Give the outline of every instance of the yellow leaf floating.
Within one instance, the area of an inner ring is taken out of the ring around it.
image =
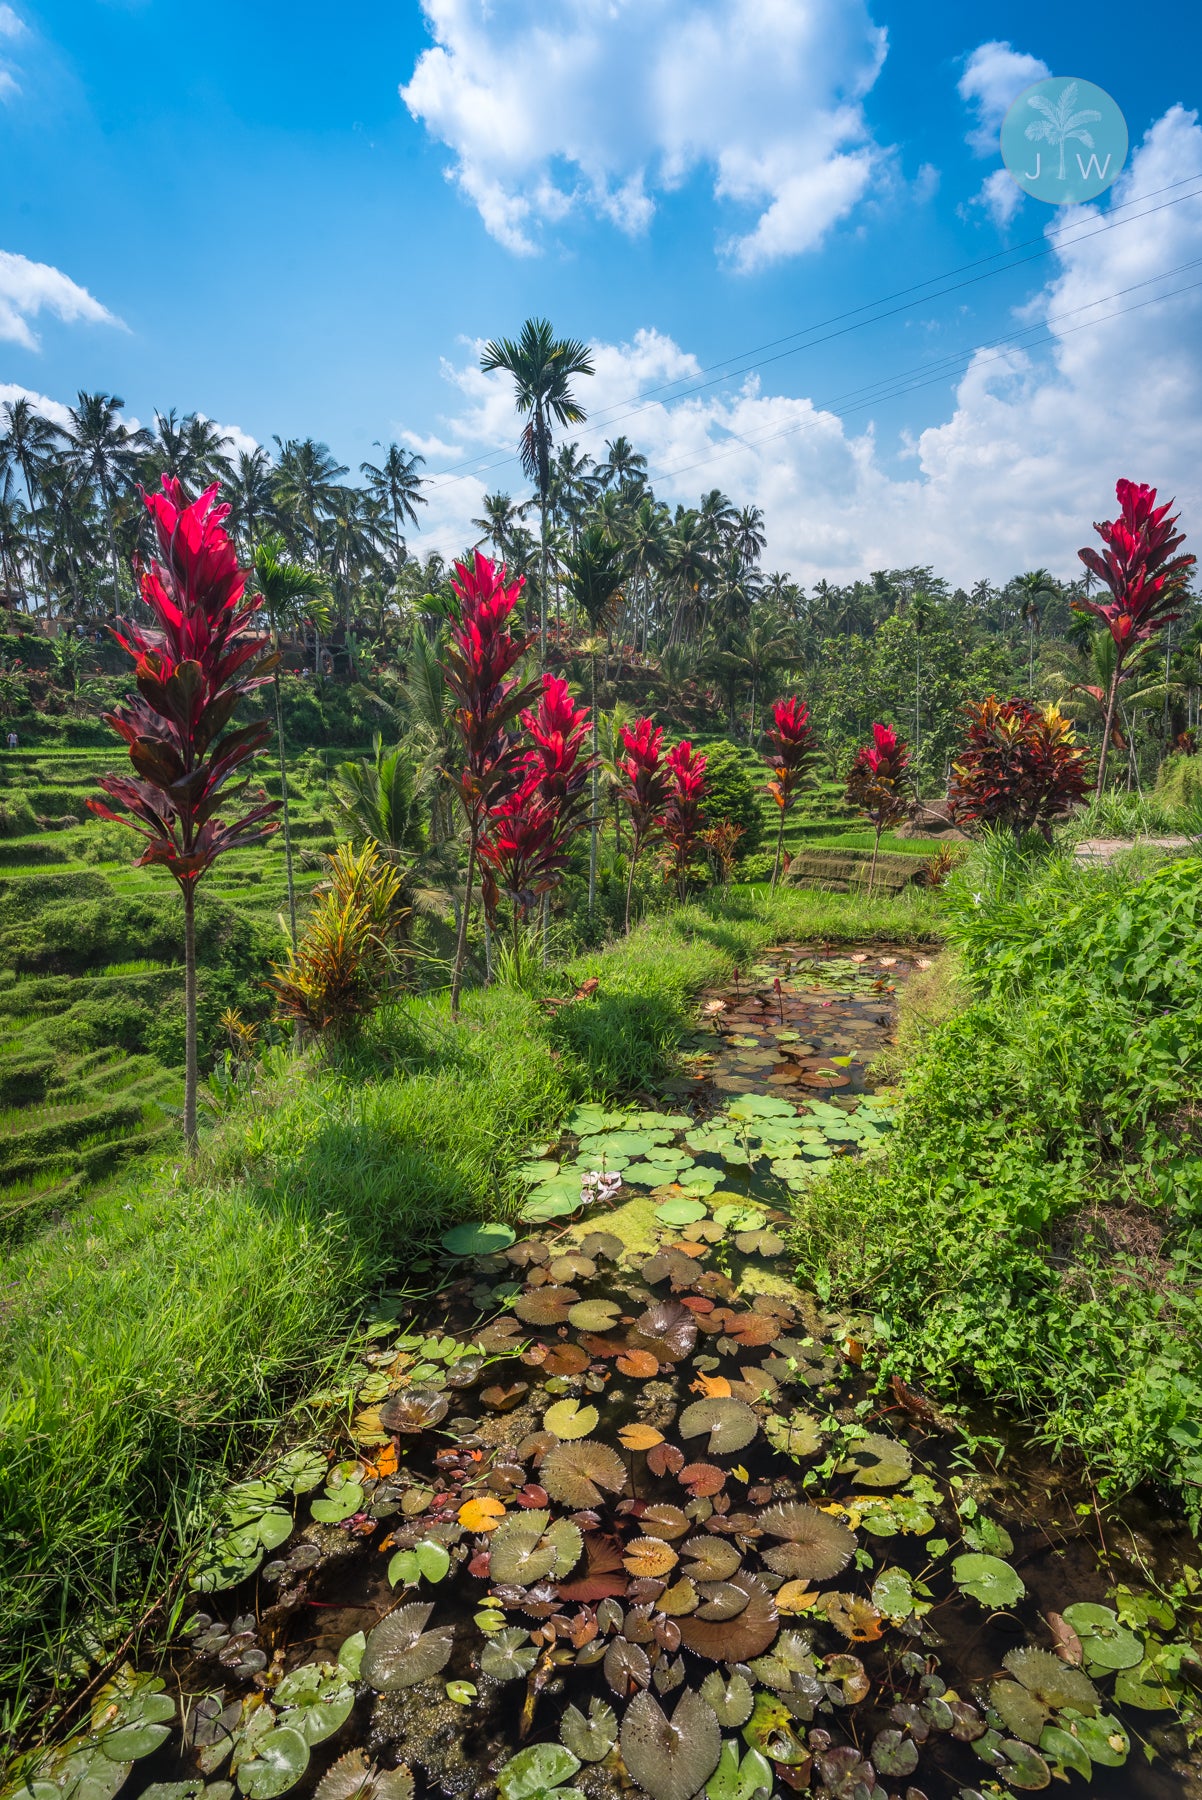
[[[775,1597],[777,1609],[781,1614],[794,1615],[811,1610],[819,1598],[818,1590],[808,1588],[808,1584],[803,1579],[794,1579],[785,1582],[777,1591]]]
[[[628,1451],[645,1451],[664,1441],[663,1434],[652,1426],[636,1422],[620,1428],[617,1435],[620,1441]]]
[[[477,1533],[488,1532],[495,1529],[505,1515],[506,1510],[502,1502],[493,1495],[483,1494],[471,1498],[460,1506],[457,1516],[459,1522],[466,1530]]]

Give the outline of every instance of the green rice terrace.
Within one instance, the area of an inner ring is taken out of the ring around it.
[[[25,445],[0,670],[0,1723],[6,1800],[1003,1800],[1042,1790],[1125,1800],[1200,1800],[1202,1785],[1202,790],[1196,728],[1202,627],[1176,520],[1151,489],[1123,480],[1102,538],[1129,559],[955,589],[929,568],[884,570],[842,589],[761,572],[762,519],[714,491],[672,518],[618,439],[605,475],[561,445],[535,539],[507,495],[488,496],[480,541],[451,567],[403,545],[424,482],[396,444],[357,488],[312,439],[230,462],[202,416],[122,437],[122,485],[72,488],[76,536],[48,508],[59,452],[14,401],[1,444]]]

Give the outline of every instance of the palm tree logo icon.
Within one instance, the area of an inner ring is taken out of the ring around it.
[[[1004,165],[1019,186],[1032,197],[1058,207],[1089,202],[1111,186],[1124,167],[1130,142],[1122,110],[1108,92],[1082,77],[1047,77],[1025,89],[1012,102],[1001,125],[1000,144]]]
[[[1102,112],[1092,108],[1075,111],[1079,94],[1079,83],[1071,81],[1063,88],[1055,104],[1041,92],[1028,95],[1027,105],[1043,115],[1026,126],[1025,137],[1034,142],[1042,141],[1059,150],[1058,180],[1066,180],[1065,145],[1072,141],[1078,141],[1091,151],[1095,148],[1095,140],[1086,127],[1102,122]]]

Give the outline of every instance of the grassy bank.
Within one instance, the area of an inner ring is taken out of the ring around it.
[[[1156,870],[1133,859],[1109,869],[1082,868],[1059,856],[1019,865],[977,851],[940,907],[953,961],[935,965],[927,1026],[910,1021],[905,1097],[888,1161],[842,1165],[816,1192],[796,1241],[803,1266],[842,1298],[872,1305],[887,1331],[887,1364],[941,1395],[984,1396],[1035,1422],[1046,1442],[1086,1457],[1104,1489],[1118,1490],[1148,1478],[1174,1491],[1196,1522],[1202,1490],[1202,1320],[1197,1287],[1202,1236],[1202,862],[1185,858]]]
[[[4,1681],[13,1717],[80,1654],[113,1645],[136,1619],[202,1514],[207,1490],[227,1466],[247,1463],[376,1284],[406,1267],[416,1245],[454,1215],[505,1210],[510,1170],[578,1099],[632,1093],[664,1072],[690,1014],[690,996],[778,936],[851,939],[868,934],[906,939],[929,932],[929,903],[919,894],[875,902],[787,890],[772,900],[743,891],[723,901],[655,918],[626,941],[550,974],[549,992],[592,973],[600,980],[597,998],[550,1019],[531,996],[505,987],[469,994],[457,1025],[440,997],[417,999],[379,1014],[359,1047],[338,1066],[293,1062],[227,1125],[194,1172],[175,1167],[95,1194],[56,1229],[14,1250],[4,1261],[0,1346],[6,1373],[0,1408],[0,1615],[6,1620]]]

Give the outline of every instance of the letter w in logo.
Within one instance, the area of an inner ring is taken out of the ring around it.
[[[1096,153],[1091,153],[1087,164],[1078,152],[1076,156],[1082,180],[1089,180],[1095,173],[1098,180],[1105,181],[1112,154],[1108,152],[1104,163],[1100,164]]]

